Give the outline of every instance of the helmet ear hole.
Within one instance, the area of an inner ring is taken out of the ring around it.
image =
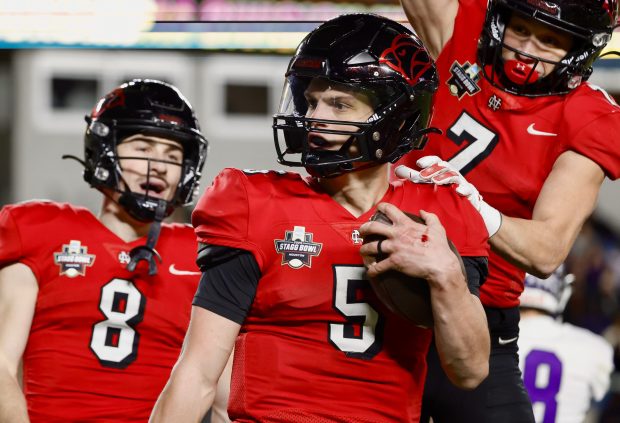
[[[98,101],[90,115],[86,117],[87,126],[84,137],[85,159],[84,179],[93,187],[102,190],[110,190],[121,192],[121,197],[135,195],[118,185],[122,179],[116,146],[124,139],[132,135],[140,133],[148,134],[176,141],[183,146],[183,160],[182,173],[173,198],[165,209],[168,216],[172,212],[174,207],[189,204],[197,191],[202,169],[206,159],[208,143],[200,131],[200,127],[192,106],[176,87],[161,81],[136,79],[120,85]],[[135,218],[144,222],[155,218],[153,205],[155,201],[141,195],[130,201],[124,200],[122,206]]]

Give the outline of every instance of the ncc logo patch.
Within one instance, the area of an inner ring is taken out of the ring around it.
[[[301,226],[294,226],[293,231],[285,231],[285,239],[281,240],[274,240],[276,253],[282,254],[282,265],[288,264],[292,269],[298,269],[304,266],[311,267],[311,258],[319,255],[322,248],[322,243],[316,243],[312,242],[313,234],[305,232],[305,227]]]
[[[69,244],[63,245],[62,252],[58,252],[54,253],[54,261],[60,268],[60,276],[65,275],[71,278],[79,276],[85,276],[86,268],[92,266],[94,263],[96,256],[91,254],[87,254],[87,246],[81,246],[81,242],[78,240],[71,240]]]
[[[446,83],[448,84],[451,94],[458,97],[460,99],[466,94],[471,96],[479,92],[480,90],[478,83],[481,77],[481,69],[475,62],[473,65],[468,62],[466,62],[462,65],[455,61],[450,69],[451,77]]]
[[[121,264],[128,264],[130,261],[130,255],[125,251],[121,251],[118,255],[118,259]]]

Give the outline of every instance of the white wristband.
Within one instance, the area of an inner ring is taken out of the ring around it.
[[[479,212],[483,219],[489,235],[489,238],[493,236],[499,229],[501,225],[502,221],[502,216],[500,212],[496,209],[489,205],[483,200],[481,200]]]

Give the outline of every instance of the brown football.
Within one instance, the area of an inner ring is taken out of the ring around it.
[[[430,289],[426,280],[422,278],[412,277],[397,271],[392,270],[370,279],[371,285],[378,298],[388,309],[418,326],[429,328],[433,328],[433,319],[430,295]],[[393,224],[388,217],[378,210],[369,220],[378,221],[389,225]],[[450,247],[460,260],[462,272],[466,274],[461,257],[452,242],[448,240]],[[424,220],[418,216],[405,212],[410,218],[424,225]],[[364,242],[372,242],[384,237],[378,236],[368,236],[364,238]],[[378,256],[377,260],[382,259]]]

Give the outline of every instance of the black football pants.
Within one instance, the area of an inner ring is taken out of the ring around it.
[[[518,364],[518,349],[517,345],[519,316],[518,308],[503,309],[485,308],[491,336],[491,349],[489,375],[476,390],[467,391],[457,388],[449,381],[442,368],[433,341],[428,356],[428,372],[424,391],[421,423],[428,423],[431,416],[435,423],[535,423],[531,403],[523,384]]]

